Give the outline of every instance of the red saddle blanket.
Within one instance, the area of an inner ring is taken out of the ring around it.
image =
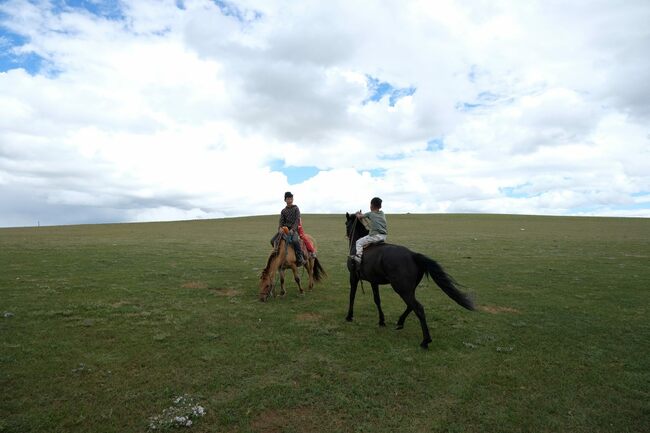
[[[314,246],[310,239],[303,230],[302,225],[298,225],[298,233],[301,240],[308,253],[315,253],[316,251]]]

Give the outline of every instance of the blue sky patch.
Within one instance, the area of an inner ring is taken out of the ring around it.
[[[24,45],[28,42],[28,38],[22,36],[17,34],[6,31],[0,27],[0,72],[5,72],[14,69],[22,68],[32,75],[37,74],[41,69],[45,60],[41,57],[34,53],[20,53],[15,51],[14,48]]]
[[[444,145],[444,139],[440,137],[427,141],[427,151],[431,151],[434,152],[443,150],[445,146]]]
[[[617,205],[613,206],[613,209],[618,210],[645,210],[650,209],[650,203],[644,202],[646,203],[633,203],[622,205]]]
[[[569,210],[571,214],[593,214],[597,215],[602,214],[606,215],[611,212],[623,212],[628,211],[632,212],[637,211],[650,211],[650,203],[629,203],[631,204],[613,205],[593,205],[570,208]]]
[[[33,53],[30,53],[18,55],[13,55],[4,53],[0,53],[0,72],[5,72],[13,69],[17,69],[21,68],[26,70],[31,75],[37,75],[41,70],[45,61],[43,58]]]
[[[317,175],[320,171],[317,167],[309,166],[285,166],[284,161],[280,160],[273,160],[270,166],[271,170],[283,173],[287,177],[289,185],[294,185],[299,184]]]
[[[472,103],[462,102],[461,104],[460,102],[456,104],[456,108],[458,111],[465,112],[469,112],[474,110],[482,106],[482,104]]]
[[[82,9],[87,11],[94,15],[107,19],[116,21],[125,19],[119,0],[104,0],[100,1],[94,0],[56,0],[52,2],[53,6],[53,12],[59,14],[67,11],[70,9]]]
[[[370,101],[376,102],[379,101],[386,96],[388,96],[390,106],[394,106],[397,102],[401,98],[413,95],[416,91],[416,87],[397,88],[387,82],[383,82],[369,75],[366,75],[366,80],[367,88],[370,94],[370,95],[367,99],[363,101],[364,105]]]
[[[29,74],[34,75],[41,73],[46,69],[47,64],[47,60],[33,52],[20,53],[15,48],[20,47],[29,43],[29,38],[25,36],[12,32],[1,25],[1,20],[8,16],[5,14],[0,14],[0,72],[5,72],[9,70],[21,68],[26,70]],[[54,0],[50,3],[52,13],[57,14],[61,14],[75,9],[82,10],[99,17],[110,20],[121,20],[125,18],[118,0],[105,0],[101,1],[91,0]],[[55,75],[61,72],[50,68],[47,72],[48,75]]]
[[[457,111],[466,112],[470,112],[483,107],[488,106],[494,105],[500,98],[500,96],[494,93],[487,91],[483,91],[478,94],[475,101],[467,102],[458,102],[455,107]]]
[[[251,11],[243,10],[243,11],[232,2],[228,1],[220,0],[213,0],[214,4],[218,6],[222,14],[226,16],[230,16],[235,18],[239,21],[243,23],[259,20],[262,16],[261,12],[255,11]]]
[[[364,170],[367,172],[371,174],[371,176],[376,178],[384,176],[387,170],[385,169],[377,168],[379,169]]]
[[[512,198],[529,198],[533,196],[526,191],[532,184],[528,183],[523,184],[511,187],[503,187],[499,188],[500,192],[507,197]]]

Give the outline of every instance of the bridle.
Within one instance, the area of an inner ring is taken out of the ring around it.
[[[357,224],[359,220],[354,215],[354,221],[350,230],[350,232],[348,235],[349,242],[348,249],[350,255],[352,252],[352,245],[354,241],[353,238],[354,232],[355,234],[356,224]]]

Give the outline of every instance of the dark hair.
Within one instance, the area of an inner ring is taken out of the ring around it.
[[[372,206],[378,209],[381,209],[382,205],[382,199],[378,197],[374,197],[371,201],[371,206]]]
[[[284,198],[285,200],[290,197],[293,197],[293,194],[291,192],[287,191],[286,193],[285,191]]]

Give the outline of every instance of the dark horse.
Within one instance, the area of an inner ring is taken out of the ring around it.
[[[350,275],[350,289],[349,308],[346,320],[351,322],[353,318],[353,306],[358,284],[361,279],[370,282],[379,315],[379,326],[385,326],[385,320],[381,305],[379,290],[379,284],[390,284],[396,293],[402,298],[406,305],[406,309],[397,322],[396,329],[402,329],[407,317],[413,310],[418,318],[422,327],[423,339],[420,346],[428,349],[428,344],[432,341],[426,320],[424,309],[415,297],[415,290],[425,274],[431,277],[435,282],[450,298],[463,307],[469,310],[474,310],[473,302],[467,295],[458,289],[454,280],[443,269],[437,262],[421,254],[413,252],[405,247],[386,243],[381,243],[368,247],[363,254],[363,258],[359,271],[353,260],[349,257],[347,264]],[[368,230],[358,221],[355,215],[346,213],[346,230],[350,245],[349,254],[353,255],[356,251],[355,243],[360,238],[368,234]]]

